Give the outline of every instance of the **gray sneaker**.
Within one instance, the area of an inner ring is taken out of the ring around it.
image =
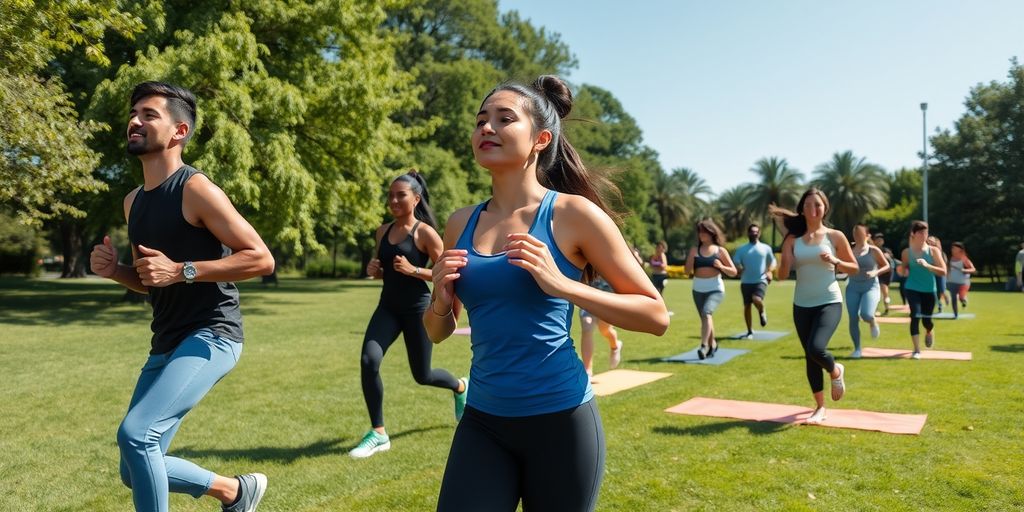
[[[222,512],[255,512],[267,488],[267,478],[264,474],[258,473],[251,473],[234,477],[239,481],[239,495],[237,500],[232,506],[222,506]]]

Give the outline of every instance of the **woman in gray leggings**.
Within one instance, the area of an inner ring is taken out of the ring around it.
[[[698,350],[698,357],[702,360],[708,357],[713,357],[719,345],[715,339],[712,315],[724,298],[724,284],[721,277],[723,273],[733,278],[738,272],[727,250],[721,247],[722,233],[715,223],[710,219],[705,219],[697,223],[698,246],[690,250],[686,266],[693,278],[693,297],[701,322],[701,344]]]

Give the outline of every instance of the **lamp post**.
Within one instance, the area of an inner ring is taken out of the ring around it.
[[[920,106],[922,113],[922,132],[923,150],[922,154],[923,162],[923,219],[926,224],[928,221],[928,165],[927,140],[926,113],[928,104],[924,101]]]

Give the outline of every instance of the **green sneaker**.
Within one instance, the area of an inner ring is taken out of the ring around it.
[[[465,387],[462,393],[454,393],[454,411],[456,422],[460,421],[463,415],[465,410],[469,387],[469,378],[459,379],[464,383]]]
[[[368,457],[378,452],[387,451],[390,447],[390,441],[387,435],[377,433],[375,430],[371,429],[363,438],[359,444],[348,453],[353,458],[359,459]]]

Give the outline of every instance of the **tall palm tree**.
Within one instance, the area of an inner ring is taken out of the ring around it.
[[[668,173],[661,172],[656,176],[655,187],[650,200],[658,214],[663,240],[669,240],[669,230],[708,210],[708,201],[703,196],[710,196],[712,192],[706,182],[690,169],[684,168],[677,168]]]
[[[735,186],[724,191],[715,199],[715,207],[718,217],[722,219],[724,232],[730,240],[735,239],[745,232],[746,228],[751,222],[755,218],[750,207],[751,199],[754,193],[754,185],[748,183]]]
[[[790,166],[786,159],[772,156],[758,160],[750,170],[758,176],[759,180],[753,185],[754,189],[750,203],[751,210],[756,218],[766,219],[769,204],[774,204],[785,207],[794,207],[804,189],[803,181],[804,176],[801,172]],[[772,221],[772,246],[776,247],[776,223]]]
[[[829,199],[831,210],[831,220],[837,228],[849,234],[855,224],[862,221],[872,210],[886,207],[888,200],[889,181],[886,173],[880,166],[867,162],[865,157],[858,158],[850,151],[835,153],[830,161],[816,167],[813,184],[822,190]]]

